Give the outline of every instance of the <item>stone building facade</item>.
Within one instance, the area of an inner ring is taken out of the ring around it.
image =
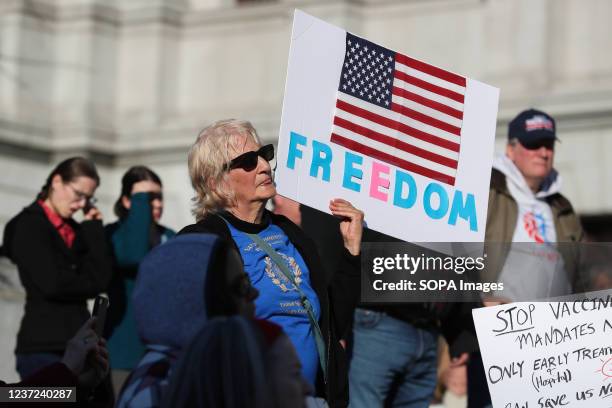
[[[190,206],[191,189],[186,168],[186,151],[200,128],[214,120],[231,117],[251,119],[265,141],[275,142],[279,126],[293,11],[295,7],[391,48],[501,88],[497,148],[503,147],[507,122],[521,109],[533,106],[547,111],[557,118],[561,143],[558,148],[556,166],[564,178],[564,191],[581,214],[605,220],[612,211],[612,161],[605,158],[612,149],[612,52],[612,1],[608,0],[158,0],[2,0],[0,10],[0,226],[34,198],[54,162],[74,154],[87,154],[98,163],[103,182],[97,193],[106,221],[112,221],[111,207],[118,194],[121,175],[129,165],[144,164],[153,167],[163,178],[166,201],[164,223],[176,229],[192,221]],[[0,379],[15,379],[12,352],[24,298],[13,268],[4,260],[0,261]]]

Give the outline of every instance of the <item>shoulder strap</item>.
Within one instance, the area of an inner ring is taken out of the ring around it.
[[[278,267],[285,276],[295,287],[299,294],[302,305],[307,312],[314,334],[321,367],[323,372],[325,382],[327,383],[327,370],[325,344],[320,327],[316,319],[314,311],[310,302],[307,297],[296,282],[293,274],[289,269],[286,263],[276,251],[264,240],[256,234],[244,233],[248,236],[263,250]]]

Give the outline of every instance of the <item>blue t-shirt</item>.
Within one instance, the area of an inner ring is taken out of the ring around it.
[[[306,379],[314,386],[319,365],[319,359],[314,335],[308,315],[300,300],[300,294],[277,266],[267,255],[249,236],[227,223],[229,227],[232,237],[240,251],[244,264],[245,272],[249,275],[252,285],[259,290],[260,294],[255,302],[256,310],[256,317],[271,321],[281,326],[294,345],[303,367],[303,373]],[[320,306],[318,298],[310,283],[309,271],[302,257],[284,232],[273,223],[257,234],[284,258],[292,272],[299,287],[309,300],[312,305],[317,321],[320,317]]]

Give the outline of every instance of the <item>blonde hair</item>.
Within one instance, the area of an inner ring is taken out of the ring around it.
[[[260,146],[260,141],[255,129],[250,122],[243,120],[228,119],[215,122],[204,129],[200,132],[195,142],[190,149],[188,156],[188,166],[191,182],[196,194],[192,199],[193,204],[192,213],[198,222],[208,215],[224,209],[234,204],[234,193],[228,189],[226,181],[227,173],[225,166],[232,159],[232,151],[240,150],[239,143],[250,138]]]

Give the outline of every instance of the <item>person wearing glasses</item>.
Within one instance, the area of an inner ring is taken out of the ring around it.
[[[105,239],[101,213],[95,206],[94,192],[101,183],[95,166],[90,160],[80,157],[74,157],[61,162],[50,174],[35,201],[23,210],[7,224],[4,234],[4,252],[17,266],[20,279],[26,293],[25,311],[17,337],[16,354],[16,369],[23,379],[40,368],[61,360],[68,341],[90,316],[86,301],[106,290],[112,274],[112,258]],[[83,221],[79,223],[72,218],[79,210],[83,210]]]
[[[176,233],[172,230],[159,224],[163,209],[162,183],[160,177],[150,169],[144,166],[133,166],[123,175],[121,193],[114,206],[118,221],[106,226],[107,237],[113,250],[115,264],[113,278],[108,290],[109,300],[109,308],[106,327],[106,334],[109,339],[110,362],[114,389],[118,392],[130,372],[136,365],[144,353],[144,346],[138,337],[132,309],[131,299],[139,264],[148,252],[154,247],[165,242]]]
[[[284,216],[271,213],[265,207],[267,202],[276,195],[270,163],[274,155],[273,145],[261,146],[257,133],[250,122],[232,119],[219,121],[209,126],[199,134],[189,153],[188,164],[191,181],[196,193],[194,211],[197,223],[186,227],[180,233],[213,233],[222,237],[239,251],[246,272],[260,295],[256,302],[256,317],[274,322],[283,328],[298,352],[304,377],[315,388],[317,396],[326,399],[330,406],[346,406],[348,402],[347,367],[346,357],[339,340],[348,328],[352,312],[359,296],[359,257],[364,214],[344,199],[332,199],[329,206],[331,213],[341,218],[340,227],[344,245],[342,260],[332,278],[324,273],[322,262],[314,244],[299,227]]]

